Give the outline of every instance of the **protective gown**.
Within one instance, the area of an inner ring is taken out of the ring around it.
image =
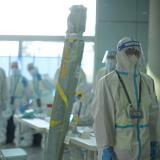
[[[30,84],[31,88],[31,91],[32,107],[34,110],[35,114],[41,118],[46,118],[44,117],[49,116],[49,113],[47,105],[53,103],[53,98],[52,86],[49,82],[48,79],[44,79],[41,75],[36,67],[34,65],[33,70],[34,71],[33,74],[31,69],[32,80]],[[45,134],[42,135],[41,147],[44,148],[45,146]]]
[[[93,96],[93,94],[91,90],[91,86],[87,83],[80,83],[77,88],[76,90],[76,94],[81,96],[80,100],[77,99],[73,104],[72,112],[73,116],[73,121],[77,118],[79,117],[79,122],[77,122],[77,126],[86,126],[91,127],[93,124],[93,118],[91,114],[91,103]],[[87,151],[83,149],[79,147],[79,148],[75,146],[70,146],[70,159],[73,160],[83,160],[85,156],[86,152]]]
[[[156,96],[155,94],[154,85],[152,78],[145,74],[138,71],[138,66],[134,69],[131,63],[130,63],[126,54],[122,53],[123,54],[117,54],[117,64],[116,69],[118,73],[123,81],[125,85],[127,90],[133,106],[136,108],[140,107],[142,114],[142,118],[134,122],[128,115],[130,108],[126,95],[117,75],[116,71],[113,71],[109,74],[100,79],[96,88],[96,93],[94,101],[95,111],[95,121],[94,126],[96,134],[96,138],[99,151],[99,160],[101,160],[102,153],[103,149],[107,146],[113,146],[115,152],[117,156],[118,160],[150,160],[150,141],[156,141],[160,139],[159,124],[159,118],[158,120],[159,113],[159,109]],[[141,80],[141,102],[139,105],[139,97],[140,93],[139,86]]]
[[[19,69],[18,68],[16,73],[11,75],[10,80],[10,97],[13,97],[14,100],[12,100],[13,102],[10,101],[10,105],[13,109],[13,113],[15,114],[19,114],[29,108],[29,102],[31,91],[29,86],[28,81],[21,73]],[[18,124],[15,120],[15,128],[16,126],[15,133],[14,142],[16,146],[27,147],[32,145],[33,136],[31,135],[33,134],[32,130],[24,125],[22,125]]]

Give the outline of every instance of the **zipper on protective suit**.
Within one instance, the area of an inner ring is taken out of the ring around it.
[[[136,97],[136,102],[137,106],[136,110],[133,106],[127,90],[124,83],[117,70],[116,71],[116,72],[121,84],[124,91],[127,99],[129,103],[130,108],[129,115],[130,117],[135,123],[137,131],[137,135],[138,147],[138,155],[137,160],[140,160],[141,154],[141,143],[140,134],[139,121],[142,117],[143,115],[140,107],[141,101],[141,94],[142,90],[141,85],[141,77],[140,75],[139,86],[139,91],[138,93],[137,87],[136,76],[137,76],[135,72],[134,71],[133,79],[134,85],[134,89]]]

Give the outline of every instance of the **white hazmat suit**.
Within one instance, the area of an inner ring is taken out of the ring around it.
[[[93,119],[91,113],[91,104],[90,106],[93,96],[93,94],[91,90],[91,86],[87,83],[80,83],[78,87],[76,89],[76,100],[73,105],[72,113],[73,115],[73,120],[75,116],[76,117],[79,117],[79,121],[77,125],[82,126],[92,126],[93,122]]]
[[[27,67],[28,67],[28,70],[32,77],[31,87],[32,95],[32,105],[35,110],[39,112],[39,111],[46,112],[47,110],[47,104],[52,104],[53,100],[53,95],[52,88],[53,86],[48,83],[48,79],[44,79],[40,73],[39,72],[37,68],[38,67],[35,67],[33,63],[29,63]]]
[[[91,104],[93,96],[93,94],[91,90],[91,86],[87,83],[80,83],[76,89],[76,101],[74,102],[72,110],[73,120],[70,125],[71,125],[72,128],[72,124],[73,122],[73,134],[75,129],[74,127],[81,126],[85,126],[92,127],[93,123],[93,118],[91,114]],[[70,146],[71,156],[70,160],[83,160],[86,154],[86,150],[84,150],[75,146]]]
[[[118,160],[150,160],[150,141],[156,141],[160,139],[159,124],[159,109],[155,92],[154,87],[154,83],[151,77],[139,71],[139,67],[138,63],[142,54],[140,43],[131,39],[126,37],[119,41],[117,48],[117,63],[116,70],[105,76],[99,80],[96,90],[96,94],[94,98],[94,105],[96,106],[95,121],[94,125],[96,134],[96,139],[99,151],[99,160],[105,159],[105,155],[108,159],[106,152],[108,148],[112,148],[109,156],[114,156],[116,154]]]
[[[31,92],[29,86],[28,81],[21,73],[19,67],[18,62],[12,62],[11,64],[11,68],[12,74],[10,77],[10,105],[12,106],[14,115],[15,114],[21,114],[30,107],[29,105],[29,101]],[[14,142],[16,146],[27,147],[32,145],[32,138],[33,140],[32,134],[32,130],[24,125],[22,125],[18,123],[15,120],[15,133]]]
[[[36,116],[41,118],[45,118],[50,112],[48,108],[48,104],[49,105],[53,103],[53,86],[49,79],[45,78],[42,77],[37,68],[38,67],[35,67],[33,63],[29,63],[27,67],[28,67],[28,70],[32,77],[31,87],[32,97],[32,106],[35,112]],[[44,148],[46,142],[45,141],[45,135],[41,135],[43,136],[42,138],[41,147]]]

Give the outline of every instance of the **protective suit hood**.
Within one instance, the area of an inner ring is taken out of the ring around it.
[[[140,43],[139,42],[132,39],[128,37],[125,37],[123,38],[118,42],[117,49],[116,61],[117,60],[116,68],[118,71],[130,73],[136,73],[134,72],[138,73],[140,70],[141,65],[140,65],[142,60],[143,54]],[[135,49],[139,51],[140,53],[139,57],[136,57],[135,55],[131,55],[129,56],[125,54],[127,53],[125,53],[127,49],[129,49],[130,48]]]

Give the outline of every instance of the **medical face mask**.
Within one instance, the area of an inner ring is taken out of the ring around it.
[[[19,74],[19,70],[16,68],[12,68],[12,74],[15,75]]]
[[[33,76],[33,77],[37,75],[37,70],[35,69],[31,69],[30,72],[31,76]]]
[[[137,63],[139,58],[135,55],[134,54],[132,55],[128,55],[128,59],[132,66],[135,66]]]

